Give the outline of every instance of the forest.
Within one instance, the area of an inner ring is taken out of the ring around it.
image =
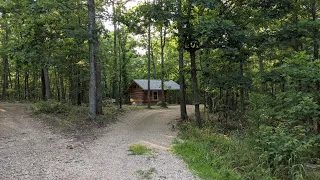
[[[203,179],[320,179],[320,62],[319,58],[320,18],[320,0],[144,0],[133,6],[128,6],[131,0],[2,0],[0,4],[0,84],[2,101],[24,101],[29,102],[52,101],[78,106],[85,104],[88,108],[89,118],[94,119],[101,114],[104,100],[115,99],[117,105],[127,104],[129,96],[124,93],[133,79],[150,79],[173,80],[180,85],[179,99],[181,114],[181,138],[186,139],[185,143],[177,143],[177,151]],[[186,112],[186,104],[194,104],[195,112]],[[219,167],[217,172],[209,172],[211,167]],[[199,152],[198,156],[190,157],[195,152]],[[222,158],[217,159],[214,154]],[[204,104],[205,108],[199,108]]]

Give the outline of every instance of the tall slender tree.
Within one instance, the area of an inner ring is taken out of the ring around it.
[[[151,97],[150,84],[150,73],[151,75],[150,71],[151,67],[150,68],[151,64],[151,19],[149,16],[148,21],[148,36],[147,34],[148,42],[147,52],[148,60],[148,90],[147,94],[148,98],[147,96],[148,101],[147,106],[149,108],[151,108],[151,99],[150,95]]]
[[[117,35],[118,31],[117,22],[117,9],[116,5],[117,5],[115,1],[112,1],[113,17],[113,26],[114,30],[113,39],[113,71],[112,93],[112,98],[113,98],[117,101],[119,100],[118,87],[119,82],[118,81],[119,78],[118,73],[118,64],[117,55],[118,57],[117,49],[118,51],[117,44]]]
[[[8,57],[7,50],[6,51],[2,58],[3,60],[3,84],[2,95],[2,99],[5,99],[7,95],[7,90],[9,86],[9,77],[9,61]],[[3,46],[6,50],[8,45],[9,30],[8,23],[6,17],[7,19],[7,14],[5,11],[2,13],[2,17],[4,21],[3,24],[4,28],[3,45]]]
[[[184,46],[187,51],[188,51],[190,55],[191,65],[191,76],[192,86],[193,98],[192,96],[194,107],[195,105],[195,116],[198,127],[202,128],[202,123],[200,115],[200,102],[198,85],[197,74],[196,54],[196,51],[200,49],[200,45],[198,40],[194,38],[193,29],[191,25],[191,13],[193,8],[192,1],[188,0],[187,7],[187,18],[188,20],[186,30],[186,37],[184,42]]]
[[[182,121],[186,121],[187,117],[186,102],[186,96],[185,81],[184,62],[184,41],[183,22],[184,18],[182,12],[182,0],[177,0],[178,16],[177,20],[178,24],[178,50],[179,72],[180,92],[180,114]]]
[[[161,95],[162,99],[161,100],[162,102],[161,106],[163,107],[167,107],[166,104],[164,89],[164,50],[166,43],[166,37],[167,31],[166,27],[162,27],[161,25],[160,32],[160,40],[161,56]]]
[[[89,103],[89,118],[92,119],[96,118],[96,112],[97,114],[96,107],[97,107],[96,102],[96,77],[95,70],[96,72],[95,65],[95,46],[95,37],[96,33],[95,28],[96,28],[95,17],[95,0],[88,0],[88,24],[89,44],[89,50],[90,70],[90,84]]]

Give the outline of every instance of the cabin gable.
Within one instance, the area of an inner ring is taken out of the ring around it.
[[[132,82],[131,84],[126,91],[128,94],[129,92],[130,97],[130,101],[131,103],[134,102],[141,102],[141,103],[145,101],[145,96],[148,96],[144,94],[146,93],[145,92],[141,86],[135,82]]]

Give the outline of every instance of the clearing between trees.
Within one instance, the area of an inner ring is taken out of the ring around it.
[[[170,146],[177,133],[172,127],[172,122],[179,117],[179,106],[171,106],[167,109],[145,109],[133,111],[121,115],[116,123],[111,124],[107,127],[103,128],[102,135],[88,142],[88,138],[69,138],[57,133],[53,133],[52,127],[46,125],[38,119],[30,115],[29,104],[9,103],[0,103],[0,104],[0,179],[111,179],[131,179],[199,179],[188,170],[186,165],[181,159],[176,157],[170,150]],[[141,144],[153,149],[151,153],[143,155],[130,155],[129,148],[130,144]],[[192,106],[187,108],[191,110]]]

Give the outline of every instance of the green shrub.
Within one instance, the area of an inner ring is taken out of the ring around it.
[[[53,100],[50,100],[46,101],[41,101],[36,103],[32,105],[32,109],[33,113],[38,114],[42,113],[47,114],[67,114],[70,112],[71,108],[71,106],[65,103],[58,102]]]
[[[305,164],[319,158],[320,154],[320,148],[319,143],[320,136],[312,134],[312,122],[319,119],[320,113],[319,106],[314,99],[312,94],[300,92],[292,92],[288,91],[277,94],[274,98],[265,95],[257,94],[250,94],[250,108],[248,114],[251,121],[255,125],[252,131],[254,135],[252,138],[256,141],[251,145],[261,152],[261,158],[265,159],[268,166],[272,169],[272,173],[276,176],[282,179],[287,179],[306,178],[308,175],[306,171]]]
[[[260,125],[264,124],[268,124],[268,125],[272,123],[272,115],[275,113],[273,107],[272,109],[273,98],[267,95],[260,94],[256,93],[251,93],[249,99],[249,108],[248,115],[249,119],[254,126],[255,128],[259,128]]]
[[[286,122],[293,124],[304,124],[309,122],[310,121],[314,121],[319,119],[320,117],[319,105],[313,100],[313,95],[308,93],[296,92],[284,92],[277,95],[275,100],[273,104],[274,104],[275,117],[274,118],[279,121]]]
[[[313,179],[319,179],[320,175],[306,168],[306,163],[313,163],[319,160],[320,150],[320,135],[307,135],[305,126],[296,126],[292,128],[284,124],[280,124],[276,127],[263,125],[253,134],[240,134],[227,135],[219,133],[213,128],[200,129],[191,123],[187,123],[180,126],[180,132],[179,137],[183,140],[175,142],[174,151],[184,159],[188,163],[190,168],[196,172],[202,179]]]
[[[290,177],[293,178],[298,175],[303,177],[305,173],[304,162],[308,156],[312,154],[312,150],[314,149],[314,141],[305,135],[306,131],[303,126],[297,126],[292,129],[284,124],[280,124],[280,125],[276,127],[268,126],[261,126],[259,130],[256,134],[256,148],[262,151],[262,157],[266,158],[267,162],[272,169],[276,175],[282,178],[286,178]]]
[[[166,102],[162,103],[164,102],[160,101],[156,103],[156,106],[167,107],[169,104]]]
[[[276,126],[280,123],[285,123],[288,125],[293,127],[299,125],[303,125],[309,133],[312,129],[310,126],[313,121],[318,121],[320,118],[320,107],[314,99],[312,94],[308,93],[298,92],[290,92],[284,92],[277,94],[275,98],[271,98],[270,96],[254,93],[250,94],[249,107],[248,117],[257,129],[261,125]]]
[[[183,139],[183,141],[175,141],[174,151],[178,154],[188,163],[189,167],[197,173],[202,179],[273,179],[271,171],[265,163],[265,159],[261,158],[258,150],[254,150],[249,142],[245,139],[238,139],[237,137],[216,133],[214,128],[202,129],[197,128],[195,125],[188,123],[189,124],[182,125],[179,137]]]

